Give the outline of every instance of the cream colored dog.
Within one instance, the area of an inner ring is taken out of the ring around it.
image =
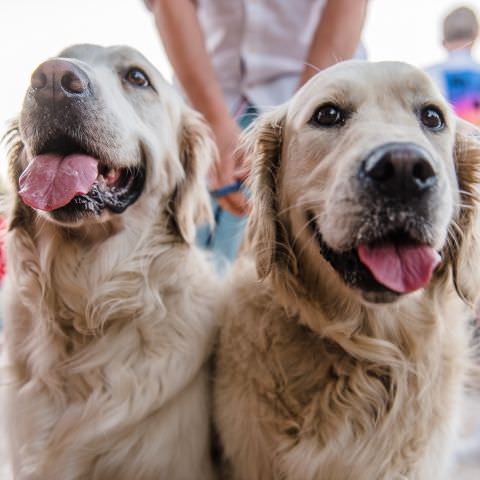
[[[8,393],[9,442],[14,474],[16,480],[175,480],[210,479],[214,477],[209,451],[209,391],[206,365],[214,333],[214,306],[219,287],[205,259],[192,243],[195,217],[208,211],[204,177],[214,152],[207,127],[195,112],[186,107],[151,64],[135,50],[124,47],[105,48],[89,45],[75,46],[40,65],[33,74],[17,127],[13,127],[10,170],[15,193],[7,240],[8,262],[5,297],[6,345],[13,378]]]
[[[454,437],[455,421],[467,365],[468,339],[464,300],[471,303],[480,285],[477,220],[480,143],[467,133],[424,73],[406,64],[346,62],[318,74],[286,105],[260,118],[246,140],[251,144],[253,164],[253,207],[250,228],[257,266],[240,261],[234,275],[219,346],[215,400],[217,424],[231,478],[237,480],[420,480],[442,479]]]

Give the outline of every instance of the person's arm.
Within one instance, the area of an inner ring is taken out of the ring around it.
[[[212,171],[210,177],[210,188],[216,189],[232,183],[237,180],[235,172],[237,165],[233,154],[238,145],[239,136],[241,131],[230,114],[205,45],[205,39],[198,20],[195,3],[191,0],[150,0],[149,5],[152,12],[166,52],[177,78],[185,91],[192,106],[203,114],[214,133],[220,156],[219,163]],[[217,200],[222,207],[235,214],[245,214],[247,207],[246,199],[241,192],[230,194]]]
[[[315,31],[306,60],[306,65],[299,82],[299,88],[319,71],[340,61],[352,58],[359,44],[366,14],[367,0],[328,0],[325,6],[320,20]]]

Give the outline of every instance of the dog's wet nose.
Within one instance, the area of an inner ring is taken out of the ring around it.
[[[33,73],[31,79],[31,87],[37,99],[46,101],[57,100],[67,97],[76,97],[85,95],[89,89],[89,79],[86,73],[79,67],[67,60],[63,59],[50,59],[39,66]]]
[[[422,148],[414,144],[402,143],[394,143],[381,146],[373,151],[362,165],[362,177],[382,193],[387,196],[417,196],[428,191],[436,184],[437,178],[430,155]]]

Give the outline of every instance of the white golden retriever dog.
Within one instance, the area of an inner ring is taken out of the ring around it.
[[[317,75],[286,105],[260,119],[249,135],[253,158],[253,209],[250,228],[257,264],[239,263],[232,282],[235,301],[225,306],[226,323],[221,329],[215,396],[217,424],[232,480],[438,480],[444,474],[468,362],[467,306],[478,292],[480,276],[477,228],[480,145],[474,134],[467,133],[425,74],[407,64],[346,62]]]
[[[33,74],[17,126],[13,127],[10,169],[15,194],[7,239],[8,271],[5,288],[6,345],[11,372],[6,414],[14,477],[19,480],[185,480],[214,478],[208,443],[210,430],[207,363],[215,331],[214,308],[217,282],[202,254],[192,244],[195,217],[209,212],[204,181],[209,161],[216,154],[206,126],[181,100],[146,59],[132,48],[80,45],[65,49],[60,55],[41,64]]]

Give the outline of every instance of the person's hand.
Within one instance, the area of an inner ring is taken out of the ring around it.
[[[233,118],[229,117],[223,121],[211,126],[214,134],[219,154],[219,158],[210,171],[209,176],[211,190],[216,190],[244,179],[247,173],[243,165],[243,155],[239,147],[239,138],[242,131],[237,125]],[[248,203],[246,198],[242,192],[239,191],[217,198],[217,201],[222,208],[231,213],[239,216],[244,215],[248,212]]]

